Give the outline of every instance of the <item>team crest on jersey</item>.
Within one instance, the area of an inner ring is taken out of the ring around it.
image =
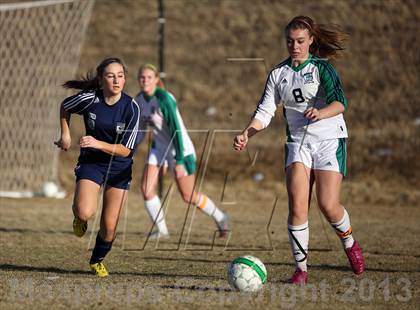
[[[89,129],[94,130],[95,128],[95,126],[96,114],[89,112],[89,116],[87,124],[89,128]]]
[[[313,73],[311,72],[307,72],[309,73],[305,73],[303,76],[304,78],[304,84],[312,83],[314,82],[313,77]]]
[[[116,130],[117,134],[121,134],[124,131],[125,127],[125,123],[117,122],[116,126]]]

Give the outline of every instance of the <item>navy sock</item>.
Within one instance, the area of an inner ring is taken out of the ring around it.
[[[105,241],[100,237],[98,232],[96,239],[95,247],[94,247],[90,261],[90,264],[94,264],[96,263],[103,262],[102,261],[108,253],[111,250],[113,241]]]

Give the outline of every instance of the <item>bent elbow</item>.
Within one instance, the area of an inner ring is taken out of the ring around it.
[[[122,157],[128,157],[132,154],[132,150],[122,145],[121,146],[121,147],[118,153],[119,153],[118,155]]]
[[[131,150],[127,148],[128,149],[125,149],[123,153],[123,157],[129,157],[131,154]]]

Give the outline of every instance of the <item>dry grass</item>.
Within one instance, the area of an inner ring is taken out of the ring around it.
[[[62,309],[67,308],[90,309],[100,306],[107,309],[124,308],[170,309],[259,308],[269,309],[290,308],[296,305],[304,309],[333,308],[396,309],[417,309],[420,301],[420,255],[417,237],[420,232],[418,224],[419,210],[416,203],[420,197],[420,193],[412,200],[405,197],[381,196],[381,185],[376,183],[357,184],[348,182],[343,191],[343,201],[351,216],[354,234],[364,249],[367,265],[366,273],[361,277],[353,277],[339,242],[332,230],[321,218],[314,201],[310,213],[311,236],[309,258],[310,284],[306,289],[290,287],[284,283],[294,269],[287,239],[286,226],[287,200],[283,184],[265,182],[256,184],[248,181],[233,181],[228,185],[224,203],[220,199],[220,182],[204,182],[203,188],[231,217],[232,232],[228,243],[224,240],[216,240],[212,249],[213,222],[201,213],[189,213],[183,237],[179,243],[186,210],[177,193],[172,197],[167,216],[171,238],[160,243],[145,243],[145,236],[151,225],[142,206],[142,199],[134,192],[130,193],[127,207],[122,216],[116,241],[105,262],[111,274],[108,279],[100,280],[91,275],[87,265],[90,254],[87,250],[90,237],[94,238],[97,228],[92,229],[94,221],[90,221],[87,235],[81,239],[76,238],[71,231],[71,200],[38,199],[26,200],[1,199],[0,278],[0,308],[5,309],[45,308]],[[265,263],[268,271],[268,283],[259,295],[242,294],[231,291],[226,280],[226,268],[231,259],[244,254],[256,255]],[[273,212],[274,197],[279,200]],[[187,231],[190,236],[186,244]]]

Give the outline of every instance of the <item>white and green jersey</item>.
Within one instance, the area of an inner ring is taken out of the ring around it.
[[[135,101],[139,104],[141,120],[140,119],[141,129],[146,129],[148,124],[153,127],[153,137],[152,148],[157,149],[166,154],[173,154],[176,160],[176,164],[183,164],[186,157],[190,155],[195,155],[194,147],[185,127],[183,121],[176,105],[176,101],[172,94],[160,88],[156,88],[154,94],[149,97],[142,91],[136,96]]]
[[[320,109],[335,101],[342,103],[347,109],[347,101],[344,95],[341,82],[337,73],[331,64],[314,56],[309,55],[309,58],[303,63],[297,67],[292,67],[291,58],[289,58],[275,67],[270,73],[267,80],[263,94],[254,113],[254,117],[263,123],[264,128],[268,126],[279,104],[283,102],[283,113],[287,123],[286,133],[288,142],[316,142],[329,139],[344,138],[348,136],[343,114],[317,121],[310,121],[303,116],[303,112],[310,107]]]

